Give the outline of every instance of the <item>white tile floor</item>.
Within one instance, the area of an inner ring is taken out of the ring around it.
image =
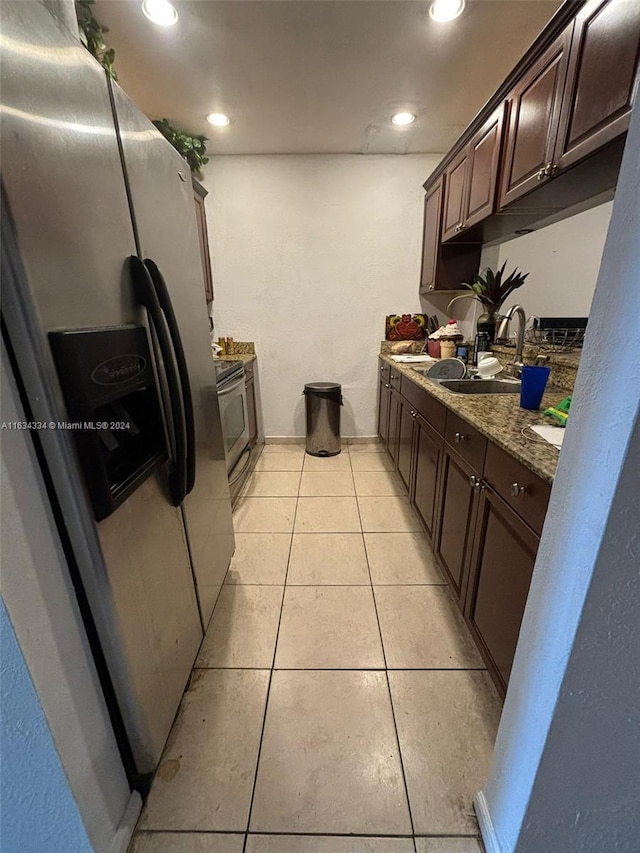
[[[237,549],[131,848],[132,853],[478,853],[477,826],[471,804],[488,768],[500,711],[499,699],[387,458],[377,445],[346,446],[338,457],[323,460],[305,455],[301,445],[267,445],[235,513]]]

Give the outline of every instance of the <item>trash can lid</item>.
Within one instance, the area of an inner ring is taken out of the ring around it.
[[[332,391],[336,392],[341,390],[341,385],[336,383],[322,382],[318,382],[314,383],[308,383],[304,385],[305,390],[313,391],[328,392]]]

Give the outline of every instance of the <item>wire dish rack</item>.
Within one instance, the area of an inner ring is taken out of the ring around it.
[[[526,330],[525,336],[526,342],[542,346],[549,352],[564,352],[583,347],[587,318],[544,318],[532,317],[532,326]]]

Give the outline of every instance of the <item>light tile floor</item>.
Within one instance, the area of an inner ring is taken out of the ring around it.
[[[379,445],[358,444],[346,446],[338,457],[323,459],[308,457],[300,445],[267,445],[235,512],[236,551],[131,848],[131,853],[480,853],[472,801],[485,779],[500,713],[500,701],[388,459]]]

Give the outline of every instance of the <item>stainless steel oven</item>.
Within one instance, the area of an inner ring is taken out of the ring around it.
[[[243,362],[216,362],[216,381],[224,439],[227,456],[227,470],[230,478],[236,466],[249,447],[249,441],[250,437]]]

